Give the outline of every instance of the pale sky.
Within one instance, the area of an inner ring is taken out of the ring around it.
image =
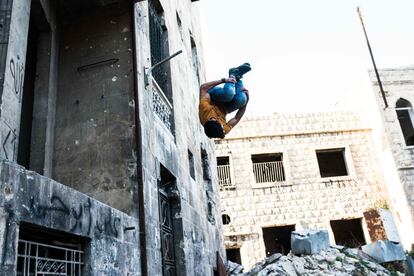
[[[251,99],[248,108],[248,115],[294,112],[305,112],[360,109],[372,100],[372,90],[367,72],[372,66],[356,9],[359,4],[363,15],[371,44],[379,68],[397,67],[414,65],[414,1],[410,0],[283,0],[202,0],[198,2],[200,9],[203,30],[204,52],[208,80],[220,79],[227,74],[228,68],[249,61],[253,69],[244,78],[246,86],[249,90]]]

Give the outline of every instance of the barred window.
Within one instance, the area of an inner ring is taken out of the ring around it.
[[[262,154],[252,155],[251,158],[253,167],[253,171],[256,183],[262,183],[285,182],[285,175],[283,163],[283,157],[282,153],[273,153],[269,154]]]
[[[149,14],[149,25],[151,60],[152,65],[153,65],[165,58],[169,56],[168,33],[165,23],[164,16],[164,12],[162,6],[158,0],[148,0]],[[170,66],[168,62],[167,62],[157,67],[152,71],[152,75],[164,94],[165,94],[169,101],[172,101],[171,79]]]

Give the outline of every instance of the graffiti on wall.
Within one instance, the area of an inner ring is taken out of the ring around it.
[[[13,89],[14,93],[18,96],[22,95],[24,80],[24,63],[21,61],[19,56],[17,56],[16,60],[13,58],[11,58],[9,65],[12,78],[13,78]]]
[[[9,160],[13,160],[14,158],[14,145],[17,137],[15,131],[9,130],[7,134],[2,142],[2,151],[3,149],[5,159]],[[10,151],[10,147],[12,148],[11,153]]]
[[[39,225],[46,226],[41,223],[51,218],[50,224],[56,225],[67,225],[62,230],[66,232],[75,233],[80,233],[86,236],[94,235],[98,240],[104,236],[115,238],[119,237],[121,225],[121,218],[114,215],[109,207],[99,210],[93,211],[93,201],[89,198],[82,202],[77,201],[75,206],[67,203],[63,197],[56,195],[51,195],[49,204],[41,204],[32,196],[28,205],[22,205],[28,215],[28,219],[18,219],[13,207],[6,203],[4,208],[5,214],[5,229],[3,239],[1,264],[4,265],[8,257],[13,259],[15,255],[15,251],[14,242],[17,231],[16,230],[19,220],[29,221],[36,223],[36,219],[40,221]],[[12,192],[10,187],[5,187],[5,194]],[[10,190],[8,193],[6,190]],[[69,227],[67,227],[69,221]]]
[[[52,195],[50,199],[50,204],[46,205],[39,204],[32,197],[28,209],[30,215],[38,219],[44,219],[48,216],[56,217],[65,221],[71,221],[71,225],[69,229],[65,229],[70,232],[80,232],[89,236],[92,232],[96,235],[104,235],[117,238],[119,234],[119,230],[121,219],[118,217],[114,216],[109,208],[108,209],[107,213],[98,217],[94,217],[92,210],[92,201],[89,197],[85,202],[77,203],[77,206],[70,207],[70,205],[64,202],[62,198],[56,195]]]

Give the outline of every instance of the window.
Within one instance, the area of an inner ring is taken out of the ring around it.
[[[240,248],[232,248],[230,249],[226,249],[226,253],[227,259],[228,260],[235,263],[239,264],[243,264],[241,262]]]
[[[211,180],[210,165],[208,155],[206,150],[202,147],[201,148],[201,157],[202,163],[203,175],[203,179],[206,180],[210,181]],[[209,188],[211,188],[210,186]]]
[[[84,259],[84,249],[86,241],[76,236],[69,234],[40,227],[25,223],[22,223],[20,229],[18,247],[17,275],[27,276],[32,275],[83,275]]]
[[[151,61],[152,65],[153,65],[165,58],[169,56],[168,32],[165,24],[164,15],[164,11],[159,1],[157,0],[148,0],[149,14],[150,39]],[[164,94],[165,94],[169,101],[172,101],[172,94],[170,74],[170,67],[169,62],[167,62],[153,69],[152,75]]]
[[[195,179],[195,170],[194,161],[194,157],[191,151],[189,149],[188,151],[188,155],[189,167],[189,171],[192,178]]]
[[[270,256],[276,253],[280,253],[285,255],[289,253],[291,249],[291,235],[292,231],[295,231],[295,225],[285,225],[287,226],[270,227],[262,228],[263,233],[263,237],[266,250],[266,257]]]
[[[232,187],[233,187],[232,179],[231,178],[230,161],[228,156],[224,156],[226,157],[217,157],[217,169],[219,185],[221,189]]]
[[[253,165],[253,171],[256,183],[282,182],[285,181],[285,176],[283,162],[283,157],[281,153],[275,153],[273,154],[264,154],[252,155],[251,158]]]
[[[345,151],[344,147],[339,149],[317,150],[316,152],[319,168],[320,173],[321,177],[329,177],[344,176],[348,175],[347,167],[345,161],[345,157],[344,155]]]
[[[222,221],[223,225],[228,225],[231,221],[231,220],[230,216],[226,214],[222,214]]]
[[[406,146],[410,146],[414,145],[414,130],[412,122],[413,115],[413,111],[412,106],[410,102],[404,99],[401,98],[397,101],[396,106],[396,111],[400,126],[403,133],[404,138]]]
[[[336,244],[352,248],[358,248],[362,245],[366,244],[364,235],[362,227],[362,218],[355,218],[357,219],[339,220],[334,220],[330,221],[330,223],[334,236]]]
[[[191,45],[192,59],[192,63],[194,70],[196,87],[199,87],[200,85],[200,78],[199,65],[199,61],[198,57],[196,44],[193,37],[191,35],[190,39]]]

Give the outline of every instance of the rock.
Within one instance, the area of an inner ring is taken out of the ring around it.
[[[265,264],[270,264],[279,259],[282,255],[283,254],[277,253],[275,254],[274,254],[270,256],[265,259]]]
[[[308,255],[314,254],[320,252],[320,251],[329,247],[329,238],[327,230],[306,230],[302,231],[293,231],[291,235],[291,248],[292,254],[299,255],[301,254]]]
[[[378,262],[381,263],[396,261],[401,261],[406,259],[405,254],[403,249],[400,243],[379,240],[373,243],[366,245],[362,246],[362,251],[367,254]]]
[[[243,270],[244,268],[240,264],[227,260],[225,263],[226,270],[230,276],[231,275],[240,274]]]

